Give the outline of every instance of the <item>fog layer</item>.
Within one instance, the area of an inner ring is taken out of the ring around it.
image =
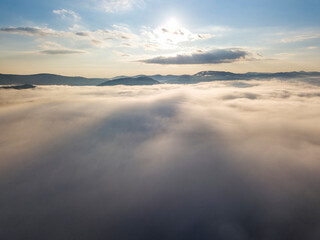
[[[320,239],[320,106],[320,86],[299,81],[265,81],[204,83],[192,85],[177,85],[94,87],[41,86],[22,91],[0,89],[0,239],[219,239],[234,240],[265,239],[309,239],[313,240]]]

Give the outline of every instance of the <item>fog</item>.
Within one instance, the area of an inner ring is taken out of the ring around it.
[[[242,81],[202,83],[191,85],[178,85],[91,87],[39,86],[35,89],[21,90],[0,90],[0,239],[191,239],[225,239],[229,240],[276,239],[320,239],[320,90],[319,86],[303,81]]]

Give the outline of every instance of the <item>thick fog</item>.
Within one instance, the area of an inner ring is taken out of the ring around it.
[[[0,239],[140,239],[196,239],[235,240],[320,239],[320,86],[301,81],[273,81],[262,81],[201,83],[193,85],[177,85],[94,87],[41,86],[35,89],[23,90],[0,90]]]

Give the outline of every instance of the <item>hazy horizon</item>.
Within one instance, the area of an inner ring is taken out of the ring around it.
[[[79,75],[66,75],[54,73],[46,72],[41,72],[26,74],[6,73],[4,73],[0,72],[0,74],[7,75],[17,75],[28,76],[45,74],[52,75],[58,75],[68,77],[75,77],[94,78],[99,78],[103,79],[108,78],[110,79],[118,77],[128,77],[145,76],[149,76],[162,75],[160,76],[173,75],[181,76],[184,75],[195,75],[202,72],[207,72],[205,71],[198,71],[200,72],[195,72],[188,74],[184,73],[180,74],[161,74],[157,73],[153,74],[145,74],[141,73],[134,75],[117,75],[106,77],[108,76],[100,77],[94,77]],[[294,71],[290,71],[278,72],[272,71],[268,72],[229,72],[231,73],[237,74],[254,73],[262,74],[265,73],[283,73],[302,72],[307,72],[305,73],[315,72],[319,73],[320,71],[308,71],[300,70],[296,70]],[[228,72],[230,71],[222,71],[208,70],[206,71],[223,72]]]

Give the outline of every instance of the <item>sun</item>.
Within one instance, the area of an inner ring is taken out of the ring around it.
[[[161,45],[163,49],[176,48],[179,43],[184,42],[189,40],[191,35],[190,31],[181,25],[176,19],[172,17],[167,19],[164,23],[157,28],[156,28],[154,32],[155,34],[156,42]]]
[[[174,18],[170,18],[164,25],[163,27],[168,30],[170,31],[174,31],[178,29],[179,29],[180,25],[178,21]]]

